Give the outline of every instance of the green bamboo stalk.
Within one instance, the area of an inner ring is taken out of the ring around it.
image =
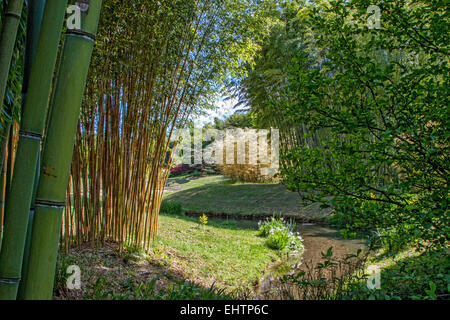
[[[5,15],[5,17],[0,36],[0,107],[2,107],[4,101],[8,77],[14,50],[18,29],[20,22],[24,0],[10,0]],[[10,122],[0,131],[0,172],[4,164],[4,155],[6,142],[10,127]]]
[[[82,14],[82,21],[81,30],[68,30],[64,46],[54,99],[51,116],[42,157],[42,168],[35,205],[35,213],[33,225],[29,265],[24,283],[24,299],[51,299],[53,291],[54,280],[62,216],[65,205],[66,195],[74,144],[74,139],[84,90],[99,20],[102,0],[91,0],[89,12]]]
[[[45,8],[46,0],[34,0],[28,3],[27,30],[25,61],[24,76],[22,88],[22,106],[26,100],[31,70],[36,51],[44,12]],[[39,152],[35,173],[33,192],[33,196],[30,209],[24,251],[22,267],[22,279],[25,277],[24,270],[27,270],[29,253],[30,252],[32,224],[34,215],[34,201],[37,190],[37,184],[39,179],[40,167],[40,154]],[[23,292],[21,282],[19,285],[18,298],[19,300]]]
[[[22,105],[24,104],[28,90],[30,74],[31,74],[31,69],[37,48],[41,26],[42,21],[45,7],[46,0],[28,0],[27,17],[27,27],[25,56],[24,67],[24,74],[22,88]]]
[[[6,197],[4,224],[4,236],[0,256],[0,299],[16,299],[19,284],[20,280],[29,213],[32,197],[37,160],[41,145],[41,139],[45,123],[51,86],[58,48],[66,10],[67,0],[48,0],[46,4],[38,43],[31,73],[27,97],[24,107],[19,140],[18,144],[12,181]]]

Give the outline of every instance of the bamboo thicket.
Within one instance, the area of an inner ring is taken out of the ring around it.
[[[200,105],[209,94],[213,81],[231,60],[225,49],[231,42],[227,35],[217,33],[223,31],[231,34],[238,23],[227,21],[225,1],[169,0],[157,2],[143,0],[139,1],[110,1],[116,9],[104,14],[99,31],[99,36],[85,97],[75,145],[69,194],[70,203],[66,208],[62,232],[66,248],[74,243],[79,244],[88,242],[93,245],[108,241],[148,248],[157,231],[157,221],[165,183],[169,173],[166,155],[174,128],[181,126],[194,107]]]

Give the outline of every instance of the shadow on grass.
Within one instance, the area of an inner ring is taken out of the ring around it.
[[[381,280],[382,286],[395,293],[402,299],[409,299],[420,296],[430,299],[450,299],[450,256],[445,251],[425,253],[418,256],[407,257],[384,269],[381,274]]]
[[[56,272],[54,294],[53,298],[57,300],[228,300],[241,298],[238,292],[228,292],[213,285],[209,286],[190,281],[178,270],[174,270],[165,265],[164,259],[156,260],[142,257],[142,249],[127,247],[120,254],[115,243],[111,243],[101,248],[91,248],[86,245],[80,248],[72,248],[68,254],[59,254]],[[83,273],[83,280],[82,287],[78,290],[68,290],[66,284],[68,276],[66,272],[69,265],[78,265]]]
[[[208,221],[207,225],[212,227],[224,229],[235,230],[258,230],[258,225],[257,221],[252,220],[234,219],[226,219],[214,218],[208,217]],[[164,213],[160,213],[160,215],[181,219],[185,221],[192,222],[198,222],[200,220],[196,217],[192,217],[184,215],[173,215]]]

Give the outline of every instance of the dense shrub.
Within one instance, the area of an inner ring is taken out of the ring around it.
[[[182,204],[178,202],[165,200],[161,202],[160,212],[163,213],[173,215],[181,216],[185,214]]]
[[[271,230],[281,228],[285,228],[286,225],[283,218],[279,218],[272,217],[272,218],[267,220],[263,222],[261,221],[258,223],[259,227],[258,229],[261,236],[266,237],[270,234]]]

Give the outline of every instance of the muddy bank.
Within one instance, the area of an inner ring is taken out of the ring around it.
[[[274,215],[266,214],[247,214],[249,215],[241,214],[235,214],[212,212],[200,212],[202,213],[196,212],[186,211],[185,215],[189,217],[199,217],[204,214],[211,218],[215,219],[224,220],[239,220],[258,221],[266,219],[271,217]],[[298,224],[310,224],[319,225],[324,227],[328,225],[326,218],[317,218],[304,216],[284,214],[283,215],[286,219],[290,219],[294,221]]]
[[[343,239],[337,230],[325,226],[310,224],[301,224],[297,226],[297,230],[304,240],[305,251],[303,255],[303,261],[315,264],[320,261],[322,256],[321,253],[326,252],[328,248],[333,247],[333,256],[336,258],[341,258],[346,256],[346,255],[355,253],[358,249],[362,249],[366,248],[365,241],[360,239],[350,240]]]

